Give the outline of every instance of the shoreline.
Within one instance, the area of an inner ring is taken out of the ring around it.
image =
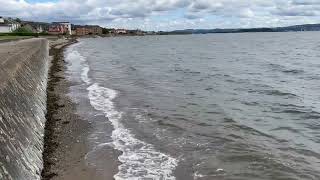
[[[96,121],[100,122],[102,117],[104,123],[104,117],[97,116],[93,117],[83,117],[82,113],[78,112],[79,104],[75,102],[71,98],[70,94],[72,86],[77,86],[78,84],[67,79],[67,63],[64,56],[65,49],[78,42],[77,38],[67,39],[56,39],[50,42],[50,57],[52,57],[51,64],[49,67],[47,93],[47,109],[45,131],[44,142],[43,161],[44,165],[41,174],[42,180],[86,180],[90,179],[101,180],[108,180],[114,179],[114,175],[118,172],[118,154],[111,148],[98,153],[102,153],[98,157],[103,157],[102,159],[95,161],[100,165],[97,166],[87,161],[86,156],[95,149],[90,144],[88,137],[94,132],[96,128],[100,126]]]
[[[87,147],[86,138],[90,130],[90,124],[79,117],[76,113],[76,106],[67,95],[71,84],[65,77],[66,64],[64,60],[64,49],[70,45],[77,43],[77,40],[72,39],[67,42],[61,42],[50,47],[50,56],[53,58],[50,66],[49,73],[47,91],[47,109],[44,142],[43,161],[44,167],[41,174],[43,180],[56,179],[88,179],[94,172],[94,170],[88,168],[84,161],[84,157],[88,151]]]

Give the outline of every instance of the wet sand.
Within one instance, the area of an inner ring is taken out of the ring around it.
[[[56,180],[68,180],[109,179],[113,179],[114,171],[113,163],[108,163],[107,158],[105,163],[106,167],[111,166],[110,170],[106,169],[102,172],[97,171],[94,167],[88,165],[85,160],[85,156],[89,151],[87,139],[88,136],[92,127],[88,121],[84,120],[78,115],[76,113],[76,106],[68,96],[69,88],[73,85],[65,78],[66,64],[64,60],[63,55],[64,48],[72,44],[78,42],[74,40],[51,42],[50,54],[53,58],[49,74],[49,81],[47,91],[48,96],[47,105],[48,110],[46,118],[47,118],[45,133],[45,143],[43,156],[44,164],[44,168],[42,172],[42,179],[47,180],[51,179]]]

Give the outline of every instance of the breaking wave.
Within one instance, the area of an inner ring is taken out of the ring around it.
[[[81,59],[82,65],[81,80],[88,85],[88,97],[93,108],[104,113],[106,117],[112,124],[114,129],[111,136],[113,141],[112,144],[114,148],[122,152],[122,153],[118,158],[122,164],[118,167],[119,171],[114,177],[116,180],[129,179],[157,179],[174,180],[173,172],[178,163],[178,160],[170,156],[160,152],[155,149],[154,146],[136,138],[131,132],[130,130],[126,129],[122,123],[121,124],[122,113],[116,109],[113,100],[118,96],[118,92],[112,89],[100,86],[98,83],[91,83],[93,82],[88,75],[90,69],[88,64],[84,61],[85,59],[77,51],[73,50],[69,52],[78,56],[77,60]]]

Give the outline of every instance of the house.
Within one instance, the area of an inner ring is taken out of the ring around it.
[[[102,28],[99,26],[89,26],[89,30],[90,32],[89,33],[96,35],[101,35],[102,33]]]
[[[49,28],[48,33],[54,35],[63,35],[68,33],[68,28],[67,30],[66,26],[63,25],[58,23],[54,23],[50,25]]]
[[[76,35],[81,36],[88,35],[89,33],[89,29],[85,27],[77,27],[76,30]]]
[[[87,35],[101,35],[102,33],[102,28],[99,26],[87,25],[85,26],[76,26],[76,35],[80,36]]]
[[[0,33],[7,33],[11,32],[11,30],[10,27],[11,29],[10,25],[4,23],[0,23]]]
[[[62,25],[67,29],[67,34],[70,35],[72,34],[71,23],[69,22],[55,22]]]
[[[32,26],[31,24],[31,26],[35,29],[36,33],[40,33],[44,32],[44,30],[43,26],[39,24],[39,25]]]
[[[72,34],[71,25],[71,23],[67,22],[53,22],[50,26],[48,32],[49,34],[60,35],[58,34],[62,35],[65,34],[70,35]]]
[[[0,33],[9,33],[14,31],[20,27],[20,23],[17,22],[10,18],[6,19],[2,17],[0,17]]]
[[[113,32],[116,34],[127,34],[128,33],[127,30],[123,29],[117,29]]]

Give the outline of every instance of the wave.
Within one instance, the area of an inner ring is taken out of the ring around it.
[[[81,76],[83,81],[89,86],[87,89],[91,106],[95,109],[104,113],[106,117],[112,124],[114,129],[111,137],[113,141],[112,144],[114,148],[122,152],[122,153],[118,158],[122,164],[118,167],[119,171],[114,177],[116,180],[129,179],[159,179],[174,180],[173,172],[178,164],[178,160],[170,156],[156,150],[154,146],[136,138],[132,132],[124,127],[124,126],[121,122],[123,112],[116,110],[113,100],[118,96],[118,92],[112,89],[101,86],[97,83],[92,83],[92,80],[87,76],[90,69],[88,64],[83,63],[83,66]]]
[[[247,92],[252,93],[258,93],[267,95],[276,96],[282,96],[293,97],[297,97],[297,95],[289,92],[285,92],[280,90],[274,89],[265,89],[261,90],[257,89],[251,89]]]
[[[87,66],[86,66],[84,67],[83,68],[81,74],[81,78],[83,81],[84,82],[87,84],[90,84],[91,83],[89,77],[88,79],[88,74],[90,70],[91,69]]]
[[[300,74],[304,73],[304,70],[300,69],[294,69],[287,67],[283,65],[271,63],[269,64],[268,64],[271,68],[273,71],[277,71],[287,74]]]
[[[89,78],[88,75],[90,69],[87,63],[85,58],[82,56],[81,56],[79,52],[74,50],[74,48],[79,46],[81,43],[77,44],[76,44],[70,47],[67,52],[66,59],[70,60],[71,63],[75,65],[73,66],[78,66],[82,67],[82,70],[80,76],[81,80],[87,84],[88,86],[91,83]]]
[[[295,69],[289,69],[287,70],[286,70],[281,71],[285,73],[296,74],[300,74],[305,72],[303,70]]]

